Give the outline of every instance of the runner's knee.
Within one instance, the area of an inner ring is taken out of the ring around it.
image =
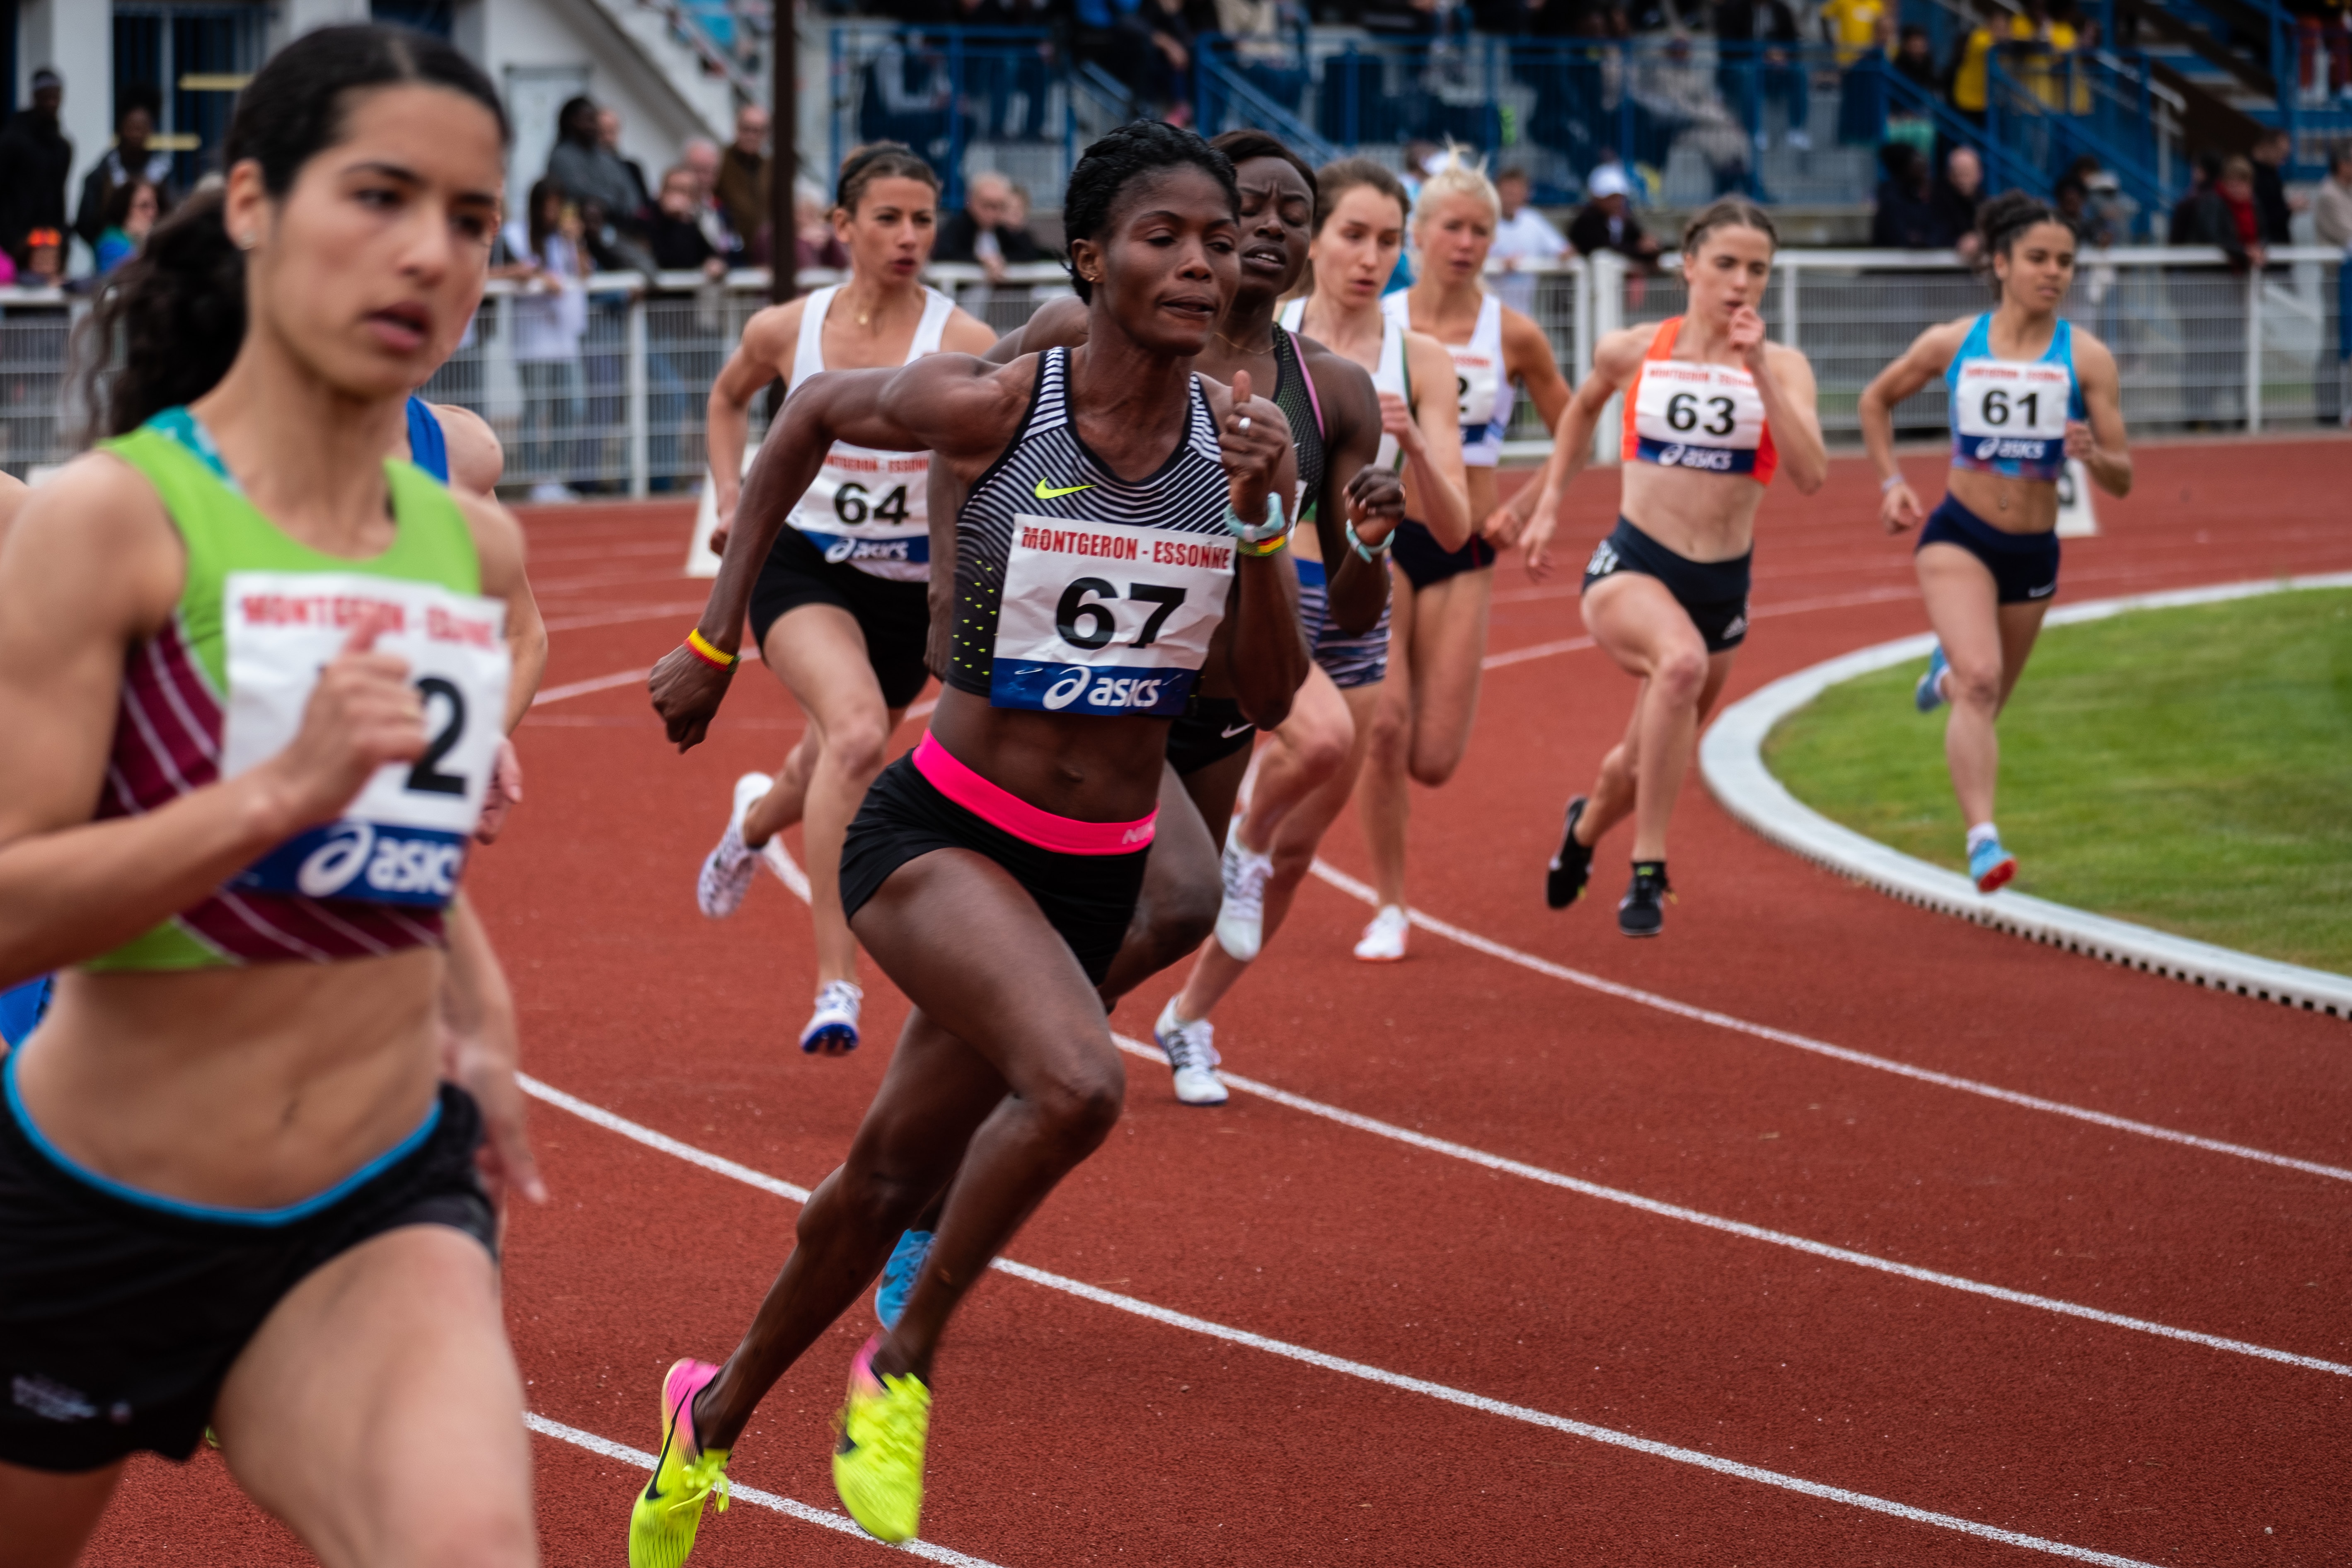
[[[858,715],[827,731],[824,746],[824,765],[839,776],[869,781],[880,773],[889,740],[886,716],[878,713]]]
[[[1118,1057],[1107,1048],[1087,1052],[1084,1058],[1052,1074],[1045,1083],[1028,1094],[1048,1137],[1075,1157],[1081,1157],[1097,1147],[1118,1122],[1124,1104],[1124,1068]]]
[[[1705,686],[1708,671],[1708,658],[1703,646],[1694,640],[1687,644],[1676,646],[1662,656],[1650,678],[1652,689],[1664,700],[1678,705],[1695,705]]]
[[[1988,710],[1998,710],[2001,700],[2001,670],[1997,661],[1953,661],[1945,678],[1947,698],[1955,706]]]

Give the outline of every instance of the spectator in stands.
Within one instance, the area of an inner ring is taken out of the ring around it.
[[[1989,94],[1989,64],[1996,41],[1995,26],[2005,36],[2008,31],[2006,15],[1999,0],[1979,0],[1980,22],[1965,35],[1950,63],[1946,91],[1951,109],[1979,128],[1985,123]]]
[[[100,219],[100,233],[93,247],[96,270],[100,276],[110,272],[138,254],[163,212],[158,185],[140,173],[112,188]]]
[[[2210,272],[2179,268],[2166,277],[2186,351],[2184,408],[2192,428],[2216,428],[2234,422],[2224,400],[2224,389],[2242,382],[2246,324],[2242,290],[2235,285],[2218,288]],[[2232,274],[2242,275],[2263,265],[2263,254],[2254,202],[2252,164],[2242,156],[2214,162],[2210,155],[2200,162],[2200,173],[2211,172],[2174,212],[2171,243],[2182,246],[2215,247],[2223,251]]]
[[[633,195],[627,216],[616,212],[610,216],[627,228],[633,220],[639,226],[650,221],[652,192],[642,165],[635,160],[627,158],[621,149],[623,123],[618,111],[609,107],[599,107],[596,118],[598,145],[604,154],[617,163],[627,174]]]
[[[1931,38],[1926,27],[1916,24],[1906,24],[1900,28],[1893,63],[1893,70],[1930,97],[1940,96],[1942,91],[1934,57]]]
[[[2261,134],[2252,152],[2252,188],[2261,241],[2266,247],[2292,245],[2291,226],[2293,215],[2306,205],[2304,197],[2290,195],[2285,189],[2283,172],[2291,152],[2291,140],[2285,129],[2271,128]]]
[[[831,205],[822,190],[803,178],[795,182],[795,260],[800,270],[824,269],[845,271],[851,265],[850,252],[835,232],[830,217]]]
[[[1842,73],[1838,135],[1841,144],[1874,145],[1883,141],[1887,101],[1884,81],[1893,23],[1885,0],[1826,0],[1820,16],[1825,37],[1834,46]]]
[[[747,263],[759,266],[768,261],[771,195],[768,185],[768,160],[766,149],[770,121],[767,110],[755,104],[746,104],[737,112],[734,139],[722,153],[713,191],[731,231],[745,242]]]
[[[67,222],[66,188],[73,160],[73,144],[61,132],[58,117],[65,89],[61,76],[45,66],[32,73],[32,105],[16,112],[0,134],[0,247],[7,250],[21,274],[32,270],[28,235],[35,230],[63,231]]]
[[[1977,213],[1984,199],[1982,162],[1971,147],[1954,147],[1947,156],[1943,177],[1937,182],[1932,197],[1941,224],[1951,237],[1944,242],[1954,246],[1963,260],[1973,262],[1982,241],[1977,232]]]
[[[537,182],[530,190],[525,216],[509,222],[503,237],[509,255],[535,268],[527,290],[514,297],[510,308],[513,355],[523,389],[519,449],[522,474],[538,476],[529,496],[533,501],[566,501],[578,499],[567,483],[575,458],[569,435],[580,421],[583,405],[580,349],[587,327],[586,260],[583,251],[584,226],[578,205],[553,176]]]
[[[22,286],[31,288],[55,288],[64,280],[66,233],[60,228],[43,226],[29,230],[23,240],[26,261],[17,279]]]
[[[1698,63],[1687,36],[1676,33],[1663,47],[1636,54],[1627,92],[1633,100],[1635,146],[1628,151],[1635,161],[1663,167],[1675,146],[1686,145],[1707,163],[1717,196],[1743,188],[1751,154],[1749,136],[1732,117],[1709,72]]]
[[[1542,214],[1529,205],[1530,180],[1524,168],[1506,167],[1494,177],[1500,211],[1489,253],[1489,260],[1499,264],[1505,276],[1495,280],[1494,292],[1510,308],[1532,316],[1536,279],[1520,269],[1526,262],[1554,262],[1568,252],[1568,242]]]
[[[2340,252],[2336,288],[2328,292],[2316,405],[2322,425],[2352,424],[2352,142],[2337,146],[2331,158],[2329,176],[2320,186],[2312,203],[2315,232],[2318,242]]]
[[[551,155],[546,175],[577,209],[593,260],[598,267],[616,270],[651,270],[653,262],[640,243],[646,214],[642,179],[606,141],[604,110],[583,95],[568,100],[558,112],[559,141]],[[618,117],[614,115],[610,126],[617,139]]]
[[[1622,169],[1605,166],[1596,170],[1587,183],[1588,200],[1573,219],[1568,236],[1569,243],[1583,257],[1607,249],[1625,257],[1642,269],[1654,269],[1662,247],[1657,238],[1646,233],[1629,209],[1630,186]]]
[[[1927,157],[1908,142],[1894,142],[1882,146],[1880,157],[1887,176],[1879,185],[1873,216],[1871,243],[1874,247],[1910,249],[1942,249],[1953,245],[1956,237],[1944,220],[1933,199],[1932,185]]]
[[[1304,19],[1297,0],[1214,0],[1216,28],[1233,41],[1234,62],[1241,75],[1279,106],[1295,112],[1300,106],[1308,79],[1302,63],[1294,58],[1293,40],[1303,36]]]
[[[1192,116],[1194,65],[1198,31],[1215,29],[1213,10],[1206,14],[1207,28],[1199,29],[1185,0],[1144,0],[1139,13],[1150,35],[1153,52],[1146,58],[1148,68],[1142,83],[1135,84],[1147,100],[1160,110],[1160,118],[1179,125],[1189,124]]]
[[[1002,282],[1007,265],[1044,260],[1044,252],[1025,228],[1013,222],[1013,189],[1008,178],[992,171],[971,175],[967,184],[965,205],[943,220],[932,253],[935,260],[979,264],[992,283]]]
[[[1073,0],[1075,56],[1080,60],[1097,65],[1131,91],[1139,92],[1157,52],[1150,29],[1141,14],[1142,0]]]
[[[154,129],[153,95],[142,89],[131,89],[118,95],[115,145],[93,166],[83,181],[74,225],[75,233],[95,251],[108,225],[107,216],[113,195],[134,181],[142,178],[152,186],[161,211],[167,212],[173,202],[173,154],[151,145]],[[101,261],[99,271],[108,270]]]
[[[716,144],[705,138],[689,138],[680,149],[679,164],[694,177],[697,222],[715,253],[731,264],[739,258],[744,247],[739,234],[732,228],[715,194],[721,155]]]
[[[714,281],[724,277],[727,268],[727,255],[712,245],[703,225],[704,209],[702,179],[695,170],[683,163],[666,172],[648,234],[648,248],[656,266],[665,271],[698,270]]]
[[[1715,0],[1713,20],[1718,52],[1717,84],[1740,125],[1751,132],[1759,152],[1768,145],[1769,136],[1762,117],[1763,104],[1775,101],[1785,103],[1788,123],[1786,144],[1792,149],[1809,150],[1810,84],[1798,50],[1802,39],[1787,0]]]
[[[2058,179],[2053,187],[2053,204],[2058,213],[2074,229],[2083,245],[2103,247],[2112,243],[2112,237],[2094,237],[2105,233],[2100,217],[2091,206],[2088,185],[2081,176],[2070,173]]]
[[[2190,243],[2185,237],[2191,226],[2198,203],[2220,177],[2221,159],[2219,153],[2209,151],[2199,155],[2192,165],[2189,188],[2170,211],[2168,223],[2167,244],[2177,246]]]

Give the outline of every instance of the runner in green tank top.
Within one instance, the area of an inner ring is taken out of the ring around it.
[[[226,142],[226,187],[175,212],[99,304],[98,338],[126,348],[94,411],[112,439],[29,497],[0,557],[0,984],[62,968],[50,1014],[0,1065],[0,1506],[10,1564],[73,1562],[133,1451],[184,1458],[209,1425],[241,1485],[330,1561],[525,1565],[536,1558],[521,1393],[499,1313],[495,1189],[541,1193],[521,1133],[511,1002],[480,929],[455,892],[511,694],[507,610],[524,591],[520,531],[492,500],[451,493],[385,454],[400,438],[406,392],[425,377],[478,299],[499,212],[507,129],[494,88],[454,49],[411,32],[345,26],[311,32],[278,53],[242,92]]]

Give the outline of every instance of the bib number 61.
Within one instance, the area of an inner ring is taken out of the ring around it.
[[[1091,651],[1111,645],[1119,627],[1116,615],[1108,605],[1092,601],[1119,599],[1118,587],[1108,580],[1088,576],[1072,581],[1061,595],[1055,609],[1055,628],[1060,637],[1076,647]],[[1181,587],[1143,583],[1128,584],[1127,599],[1156,605],[1129,646],[1139,648],[1151,647],[1170,616],[1184,601],[1187,593]]]

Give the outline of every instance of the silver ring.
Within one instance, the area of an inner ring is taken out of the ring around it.
[[[1244,415],[1239,418],[1237,428],[1240,433],[1247,433],[1251,427],[1251,420],[1248,416]]]

